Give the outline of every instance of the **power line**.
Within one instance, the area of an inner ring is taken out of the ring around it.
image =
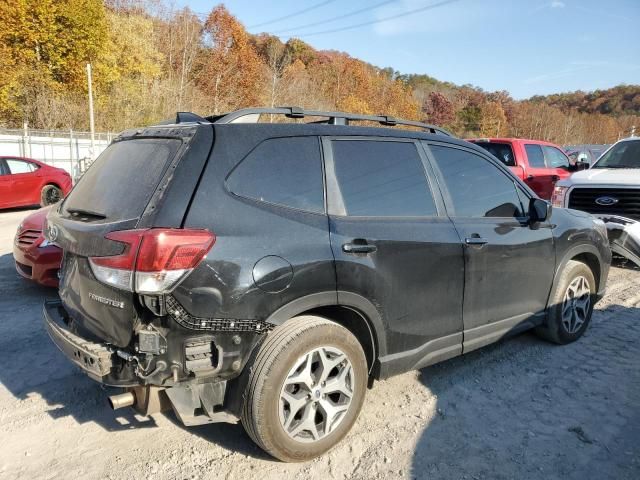
[[[416,9],[380,19],[375,20],[333,29],[299,34],[295,36],[302,37],[333,33],[354,29],[370,25],[384,22],[432,9],[452,3],[459,1],[460,0],[445,0],[417,9]]]
[[[298,16],[313,10],[317,9],[335,1],[336,0],[327,0],[320,3],[292,13],[264,22],[247,27],[250,28],[255,28],[260,27],[282,21],[283,20]]]
[[[303,29],[309,27],[313,27],[321,25],[353,16],[385,5],[391,3],[397,2],[399,0],[387,0],[371,6],[359,9],[346,14],[333,17],[317,22],[313,22],[295,27],[291,28],[283,29],[270,32],[270,33],[275,34],[294,31]]]

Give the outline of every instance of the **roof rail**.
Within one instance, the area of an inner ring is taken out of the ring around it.
[[[223,115],[205,117],[208,121],[219,124],[240,123],[257,123],[259,119],[260,115],[283,115],[288,118],[300,119],[308,116],[315,117],[326,117],[328,120],[317,121],[312,123],[322,123],[338,125],[348,125],[352,121],[367,121],[376,122],[385,126],[396,126],[400,125],[418,127],[435,134],[441,134],[449,136],[454,136],[449,132],[442,128],[432,125],[414,121],[399,119],[389,116],[364,115],[341,112],[325,111],[305,110],[299,107],[290,107],[262,108],[248,108],[242,109]]]

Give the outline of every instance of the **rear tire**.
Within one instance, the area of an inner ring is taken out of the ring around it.
[[[582,336],[588,327],[591,320],[597,289],[593,273],[587,265],[578,261],[570,260],[561,273],[557,283],[550,297],[549,305],[547,309],[547,319],[546,324],[536,329],[536,333],[541,337],[551,342],[559,344],[565,344],[573,342]]]
[[[301,316],[288,321],[271,332],[260,346],[249,372],[241,416],[242,423],[249,436],[266,452],[285,462],[298,462],[312,459],[324,453],[337,444],[348,433],[360,412],[365,395],[368,377],[366,358],[360,343],[346,328],[323,318],[314,316]]]
[[[55,185],[50,184],[43,187],[41,191],[41,207],[43,207],[54,204],[61,200],[63,196],[61,189]]]

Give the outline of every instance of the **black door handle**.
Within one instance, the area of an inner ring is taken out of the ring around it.
[[[465,243],[468,245],[483,245],[488,243],[488,240],[484,238],[477,236],[473,236],[471,237],[465,238]]]
[[[346,243],[342,245],[342,250],[346,253],[356,254],[357,253],[374,253],[378,248],[374,245],[366,243]]]

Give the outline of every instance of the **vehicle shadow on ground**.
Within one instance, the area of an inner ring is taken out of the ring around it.
[[[617,305],[594,311],[593,322],[583,337],[575,343],[563,346],[548,343],[528,332],[420,371],[420,380],[437,399],[437,411],[416,444],[412,464],[411,478],[524,478],[533,479],[640,478],[640,448],[637,441],[640,436],[640,413],[637,402],[640,392],[640,308]]]
[[[177,417],[171,412],[164,413],[170,421],[179,428],[185,429],[188,433],[197,435],[206,441],[220,446],[229,451],[239,453],[257,459],[277,462],[277,460],[267,454],[254,443],[246,433],[241,424],[217,423],[199,426],[195,426],[188,427],[183,425]]]
[[[45,299],[57,297],[56,289],[42,287],[22,278],[16,273],[12,254],[0,255],[0,398],[5,397],[1,392],[4,388],[19,401],[27,401],[40,397],[47,403],[47,414],[56,419],[70,416],[79,423],[94,422],[109,431],[154,427],[157,423],[151,418],[144,418],[137,415],[130,409],[114,412],[110,409],[106,398],[114,389],[102,388],[69,362],[50,340],[45,330],[42,319],[42,304]]]

